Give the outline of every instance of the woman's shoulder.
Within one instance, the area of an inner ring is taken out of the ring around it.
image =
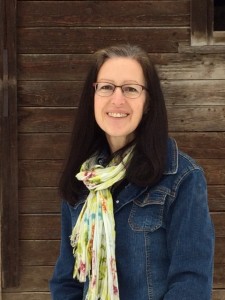
[[[168,143],[168,147],[167,164],[165,170],[161,179],[158,184],[153,188],[157,190],[166,191],[166,193],[175,197],[183,181],[190,184],[195,184],[198,182],[205,183],[205,177],[204,172],[201,166],[192,157],[180,150],[174,138],[169,138]]]
[[[165,170],[165,174],[172,174],[185,173],[189,171],[199,170],[203,172],[203,169],[195,159],[188,154],[179,149],[178,145],[175,139],[171,137],[168,140],[168,148],[167,161],[167,165]]]

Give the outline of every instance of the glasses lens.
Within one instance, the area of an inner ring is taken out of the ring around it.
[[[123,92],[125,97],[131,98],[135,98],[139,97],[142,91],[142,87],[139,85],[134,84],[131,84],[127,85],[123,85],[122,88]]]
[[[108,96],[112,95],[112,94],[114,90],[114,86],[112,84],[106,83],[97,83],[96,86],[96,93],[101,96]]]

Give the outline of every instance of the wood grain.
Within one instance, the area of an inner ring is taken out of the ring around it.
[[[6,292],[4,291],[2,295],[2,300],[37,300],[51,300],[51,297],[49,292],[10,292],[12,293]]]
[[[189,37],[189,29],[185,28],[148,28],[150,27],[138,28],[134,27],[130,28],[105,28],[101,27],[95,28],[85,28],[77,27],[75,28],[71,27],[71,29],[58,27],[48,28],[43,27],[41,28],[35,28],[22,28],[18,29],[18,53],[25,54],[52,54],[63,53],[67,54],[70,53],[76,54],[74,53],[92,53],[99,49],[116,44],[130,43],[135,44],[142,45],[147,52],[178,52],[178,43],[188,41]],[[150,43],[149,39],[154,40],[154,43]],[[94,39],[93,37],[98,37]]]
[[[63,164],[63,160],[21,160],[23,161],[19,161],[19,187],[57,187],[59,178],[62,171]]]
[[[64,106],[62,107],[78,106],[83,84],[83,82],[77,81],[18,81],[18,105],[21,106],[47,107]]]
[[[72,127],[76,114],[76,109],[72,108],[60,108],[55,107],[51,108],[21,108],[18,113],[19,115],[19,132],[34,132],[38,133],[45,132],[62,132],[67,133],[72,131]]]
[[[20,215],[21,228],[20,229],[20,239],[23,240],[51,240],[60,239],[60,216],[55,214],[35,215],[31,214],[33,215]]]
[[[42,1],[35,2],[27,1],[18,1],[18,27],[58,27],[91,26],[102,26],[100,27],[111,26],[134,27],[138,26],[153,27],[187,26],[190,24],[189,15],[190,17],[189,1],[162,1],[105,1],[103,6],[101,1]]]
[[[56,240],[24,240],[20,241],[20,253],[21,251],[20,260],[20,265],[27,266],[31,265],[32,266],[54,266],[56,262],[57,258],[59,254],[60,245],[60,241]]]
[[[0,179],[1,199],[0,204],[1,216],[0,236],[2,241],[1,246],[1,255],[0,259],[1,271],[1,282],[0,286],[6,287],[18,285],[19,281],[18,256],[19,251],[18,242],[18,149],[17,104],[17,57],[16,28],[16,0],[9,1],[3,0],[0,4],[2,12],[0,14],[1,19],[0,22],[0,53],[1,51],[0,60],[1,64],[0,75],[1,102],[0,107],[0,137],[1,141],[0,160]]]
[[[208,43],[208,30],[207,25],[208,7],[208,3],[207,1],[195,0],[191,0],[191,42],[192,46],[205,45],[209,44]],[[199,11],[201,11],[201,15],[199,17]]]
[[[22,214],[33,214],[54,213],[59,213],[60,211],[61,205],[61,201],[60,197],[58,193],[58,188],[56,187],[29,187],[25,188],[20,188],[18,192],[19,192],[19,212]],[[224,208],[225,210],[225,206],[224,204]]]

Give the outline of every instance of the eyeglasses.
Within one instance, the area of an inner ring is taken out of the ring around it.
[[[140,96],[143,90],[147,90],[147,88],[141,85],[137,84],[126,84],[118,86],[111,83],[103,82],[92,83],[95,89],[96,94],[102,97],[105,97],[110,96],[114,93],[116,88],[120,88],[123,94],[126,98],[133,98],[131,99],[137,98]]]

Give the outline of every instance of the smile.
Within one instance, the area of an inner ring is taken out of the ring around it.
[[[126,117],[129,115],[125,113],[116,113],[110,112],[106,114],[108,114],[108,116],[116,118],[121,118]]]

